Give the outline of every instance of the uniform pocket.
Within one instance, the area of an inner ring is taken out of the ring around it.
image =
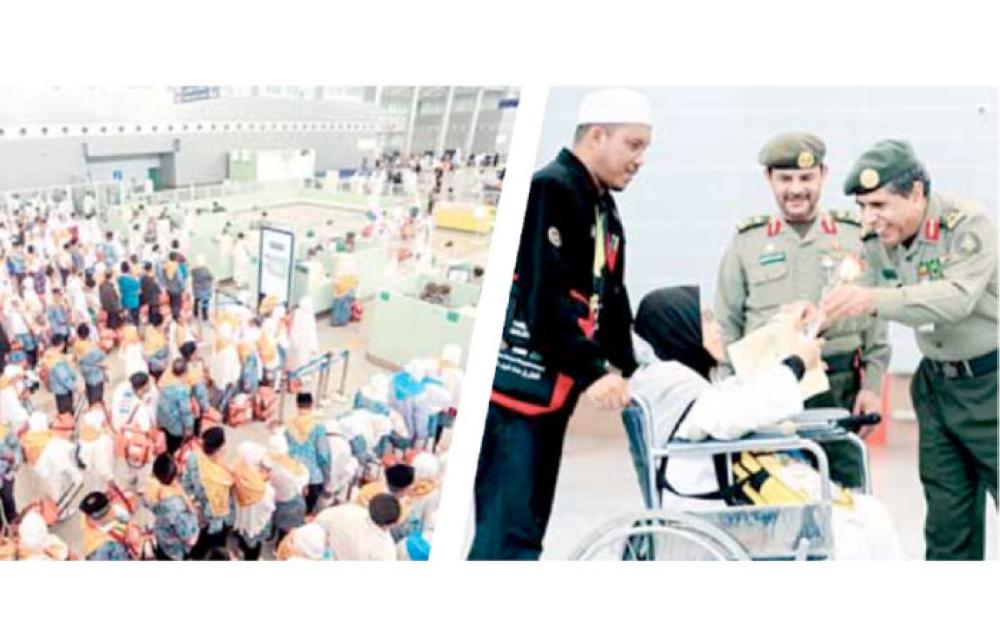
[[[752,285],[757,285],[773,281],[784,278],[787,274],[788,268],[786,259],[779,261],[761,265],[757,265],[750,269],[748,276],[749,280]]]
[[[749,303],[751,307],[759,309],[774,307],[789,301],[790,295],[785,284],[785,279],[788,274],[788,266],[786,261],[782,261],[761,265],[756,265],[748,271],[749,291]]]

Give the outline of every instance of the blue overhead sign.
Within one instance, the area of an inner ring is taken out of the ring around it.
[[[183,86],[175,90],[175,102],[180,103],[184,103],[219,98],[221,89],[217,86]]]
[[[504,109],[517,108],[519,104],[519,97],[509,98],[501,99],[498,104],[498,109]]]
[[[123,171],[121,170],[113,170],[112,173],[112,179],[115,181],[123,181]]]

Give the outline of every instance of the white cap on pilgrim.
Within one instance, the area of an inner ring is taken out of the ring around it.
[[[639,124],[652,126],[652,107],[647,97],[640,93],[633,90],[618,88],[610,88],[589,93],[581,100],[576,121],[576,125],[593,124]]]

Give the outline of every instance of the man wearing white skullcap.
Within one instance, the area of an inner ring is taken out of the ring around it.
[[[30,415],[28,431],[21,439],[25,462],[32,473],[41,492],[61,508],[67,504],[83,486],[82,474],[76,463],[76,445],[69,440],[56,437],[49,428],[49,420],[44,413],[36,411]]]
[[[37,510],[29,510],[18,526],[18,540],[17,559],[22,560],[63,561],[68,559],[69,551],[68,547],[62,539],[50,533],[44,520]]]
[[[294,529],[281,540],[275,557],[281,561],[299,560],[314,561],[329,559],[329,550],[326,543],[326,534],[323,527],[315,523],[309,523]]]
[[[566,427],[581,392],[600,408],[617,409],[629,402],[627,378],[637,367],[631,343],[631,309],[624,282],[624,232],[611,192],[623,190],[639,170],[652,135],[652,111],[647,97],[627,89],[604,89],[587,94],[580,103],[572,149],[563,149],[554,161],[535,173],[532,180],[476,478],[476,532],[469,559],[538,559],[551,510]]]

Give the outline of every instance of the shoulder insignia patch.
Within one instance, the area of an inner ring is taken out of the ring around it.
[[[549,228],[547,234],[549,242],[556,248],[560,248],[562,243],[560,231],[554,226]]]
[[[765,225],[768,221],[770,217],[766,215],[760,215],[756,216],[752,216],[742,220],[737,225],[737,229],[738,233],[742,233],[748,230]]]
[[[842,223],[851,224],[860,227],[863,225],[860,217],[857,213],[845,211],[835,211],[830,211],[830,214],[835,221]]]
[[[942,215],[940,222],[940,226],[949,231],[954,230],[957,225],[963,220],[965,216],[964,212],[957,210],[953,210]]]
[[[971,231],[967,231],[960,235],[956,242],[956,247],[959,254],[963,256],[968,256],[976,254],[982,249],[982,243],[976,233]]]

